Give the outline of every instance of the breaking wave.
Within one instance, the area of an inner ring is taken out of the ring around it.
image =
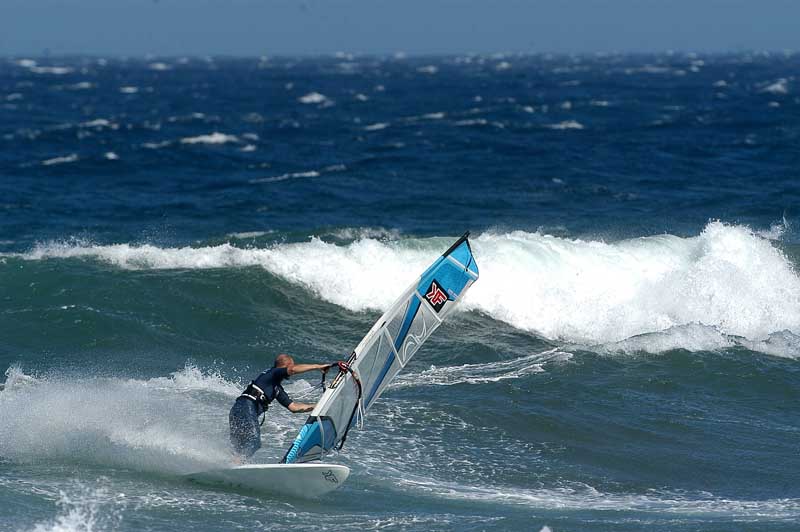
[[[576,240],[529,232],[485,233],[471,239],[482,277],[468,294],[462,307],[544,337],[583,345],[613,344],[644,335],[669,335],[678,347],[691,348],[679,336],[695,337],[698,330],[727,346],[732,342],[762,350],[764,345],[796,346],[800,328],[800,278],[793,264],[772,239],[775,235],[758,233],[746,227],[710,222],[697,237],[658,235],[614,242]],[[57,258],[92,258],[126,269],[185,269],[259,267],[315,293],[319,298],[357,312],[384,309],[450,242],[451,238],[409,239],[387,241],[366,235],[346,244],[329,243],[314,237],[309,242],[276,244],[265,248],[241,248],[230,244],[202,247],[164,248],[151,245],[95,245],[77,241],[42,244],[19,256],[30,261]]]

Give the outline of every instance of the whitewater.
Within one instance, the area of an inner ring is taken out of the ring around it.
[[[517,231],[506,233],[486,232],[472,238],[475,251],[481,258],[482,281],[466,298],[461,310],[479,312],[527,332],[570,343],[664,348],[709,349],[747,343],[751,348],[784,356],[800,355],[800,274],[769,234],[759,234],[748,227],[710,222],[697,237],[659,235],[612,242],[562,238],[546,234]],[[210,269],[258,267],[311,291],[316,296],[351,311],[384,310],[449,237],[393,240],[362,238],[341,246],[313,236],[309,241],[263,247],[238,247],[231,243],[199,247],[163,248],[147,244],[96,245],[80,241],[40,243],[30,251],[15,256],[28,260],[83,258],[97,260],[125,270]],[[657,335],[647,343],[634,340],[623,345],[619,342],[643,335]],[[377,294],[374,286],[388,287]]]

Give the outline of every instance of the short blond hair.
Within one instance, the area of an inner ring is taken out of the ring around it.
[[[278,354],[275,358],[274,363],[274,367],[285,367],[291,365],[293,362],[293,358],[287,354]]]

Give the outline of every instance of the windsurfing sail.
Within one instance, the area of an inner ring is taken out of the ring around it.
[[[378,320],[348,358],[346,369],[342,369],[324,393],[282,460],[285,463],[300,463],[322,458],[324,453],[334,448],[341,449],[350,428],[375,402],[396,374],[403,369],[419,348],[452,310],[468,289],[478,279],[479,273],[466,234],[459,239],[420,276]]]

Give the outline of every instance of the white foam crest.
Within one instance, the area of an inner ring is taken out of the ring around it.
[[[95,258],[125,269],[199,269],[261,265],[263,261],[260,256],[269,250],[246,250],[226,244],[201,248],[161,248],[150,245],[133,246],[128,244],[102,246],[87,244],[77,241],[40,244],[21,257],[30,260],[39,260],[57,258]]]
[[[800,358],[800,337],[787,330],[771,333],[765,340],[759,340],[737,339],[737,344],[754,351],[757,351],[775,356],[779,356],[789,358]]]
[[[426,65],[428,66],[424,66],[417,68],[417,72],[420,73],[432,75],[438,73],[439,69],[437,66],[433,65]]]
[[[233,399],[241,391],[240,384],[227,381],[217,374],[206,374],[191,365],[169,376],[144,380],[95,377],[30,377],[20,384],[19,368],[14,369],[10,375],[18,384],[12,385],[7,381],[5,389],[0,393],[0,456],[20,462],[44,460],[75,461],[130,468],[144,471],[182,473],[228,463],[230,459],[227,437],[227,412]]]
[[[779,330],[800,335],[800,278],[788,258],[771,242],[745,227],[712,222],[698,236],[687,238],[668,235],[645,237],[612,243],[566,239],[544,234],[518,231],[502,234],[487,233],[471,239],[482,276],[465,298],[462,309],[478,311],[523,330],[534,332],[548,338],[584,344],[611,343],[688,324],[700,324],[723,333],[762,343]],[[354,311],[386,309],[394,299],[450,242],[451,238],[411,239],[390,243],[366,237],[342,246],[313,238],[308,242],[275,245],[264,249],[242,249],[227,244],[198,248],[160,248],[150,245],[132,246],[128,244],[101,246],[77,242],[39,244],[21,257],[29,260],[78,257],[94,258],[128,269],[214,268],[260,266],[291,282],[306,287],[321,298]]]
[[[568,120],[553,124],[546,125],[549,129],[560,130],[568,130],[572,129],[577,130],[581,130],[585,127],[580,123],[574,120]]]
[[[43,160],[41,163],[43,166],[50,166],[54,165],[65,164],[75,162],[79,159],[77,154],[69,154],[71,155],[55,157],[50,159]]]
[[[708,327],[697,323],[673,327],[661,332],[639,335],[617,342],[613,342],[601,347],[604,351],[634,353],[639,352],[660,353],[678,349],[685,349],[691,351],[713,351],[733,347],[738,344],[728,336],[713,327]]]
[[[319,177],[321,173],[315,170],[310,171],[289,173],[281,174],[281,175],[248,180],[250,184],[256,184],[278,182],[290,179]]]
[[[481,125],[488,125],[488,120],[481,118],[476,119],[469,119],[461,120],[454,122],[454,126],[463,127]]]
[[[487,363],[440,367],[432,366],[428,369],[417,373],[402,373],[395,378],[390,387],[397,388],[425,385],[450,386],[460,384],[482,384],[520,378],[528,375],[544,372],[543,365],[548,362],[555,361],[563,361],[571,358],[573,354],[555,349],[548,350],[509,360]]]
[[[69,90],[85,90],[92,89],[95,85],[92,83],[87,81],[83,81],[74,84],[68,85],[65,88]]]
[[[173,143],[170,141],[164,141],[160,142],[154,143],[151,142],[143,143],[142,146],[149,149],[159,149],[170,145]]]
[[[224,134],[219,132],[215,132],[205,135],[201,135],[193,137],[186,137],[181,139],[180,142],[184,144],[222,144],[239,142],[239,138],[233,135]]]
[[[72,73],[74,69],[70,67],[56,66],[31,66],[27,68],[29,68],[30,72],[37,74],[64,75]]]
[[[400,237],[400,231],[396,229],[389,229],[381,227],[356,227],[352,228],[343,228],[335,230],[331,234],[338,239],[350,241],[365,239],[390,240],[398,240]]]
[[[78,127],[89,128],[100,128],[107,127],[116,129],[115,124],[106,119],[98,118],[100,119],[96,119],[78,124]]]
[[[227,236],[228,238],[239,239],[251,239],[261,237],[271,233],[271,231],[244,231],[240,232],[229,233]]]
[[[716,328],[724,334],[740,336],[752,340],[764,340],[773,332],[785,330],[800,334],[800,280],[792,265],[779,249],[747,228],[712,222],[697,237],[685,238],[668,235],[646,237],[612,243],[571,240],[546,235],[517,232],[500,235],[483,235],[473,242],[482,277],[466,298],[466,307],[479,310],[522,329],[573,342],[601,343],[616,342],[642,334],[663,331],[676,326],[697,323]]]
[[[150,64],[149,63],[148,68],[155,71],[165,71],[170,70],[173,68],[171,66],[163,62],[155,62]]]
[[[391,125],[390,124],[385,122],[379,122],[381,123],[376,123],[368,125],[363,128],[366,131],[377,131],[382,130],[387,128]]]
[[[324,95],[320,93],[316,92],[312,92],[306,94],[298,99],[298,101],[304,104],[322,104],[330,100]]]
[[[599,346],[601,351],[633,353],[641,352],[660,353],[678,349],[682,349],[690,351],[716,351],[736,347],[741,347],[746,349],[780,357],[796,359],[800,358],[800,336],[786,330],[771,333],[767,338],[759,340],[751,340],[738,336],[725,334],[715,327],[694,323],[670,328],[664,331],[636,336],[621,341]]]
[[[788,85],[788,81],[786,78],[782,78],[767,84],[761,88],[760,92],[764,93],[768,93],[778,95],[784,95],[789,93]]]

